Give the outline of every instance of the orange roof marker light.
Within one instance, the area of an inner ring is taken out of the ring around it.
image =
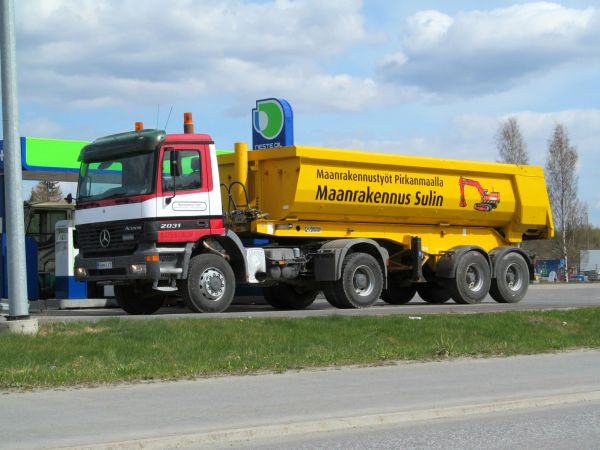
[[[195,133],[194,125],[193,121],[192,114],[191,112],[185,112],[184,115],[184,134],[191,134]]]
[[[138,132],[142,131],[144,127],[144,126],[143,122],[135,122],[135,131]]]

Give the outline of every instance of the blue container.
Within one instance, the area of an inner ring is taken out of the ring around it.
[[[38,249],[37,242],[31,237],[26,237],[25,243],[26,245],[26,270],[27,282],[28,300],[36,300],[39,298],[38,275]],[[0,263],[1,267],[0,273],[2,278],[1,282],[2,290],[2,298],[8,298],[8,285],[7,262],[7,235],[2,233],[2,258],[0,258]]]
[[[536,260],[535,265],[535,270],[540,276],[544,277],[548,277],[550,273],[554,271],[560,278],[562,271],[564,268],[564,259],[549,259],[547,260]]]

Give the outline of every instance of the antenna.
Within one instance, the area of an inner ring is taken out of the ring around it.
[[[159,122],[160,108],[160,104],[157,104],[157,112],[156,125],[156,129],[158,129]]]
[[[169,112],[165,125],[164,129],[166,130],[167,128],[168,123],[173,109],[173,105],[172,105]]]

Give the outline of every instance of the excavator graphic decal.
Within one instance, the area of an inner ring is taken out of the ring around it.
[[[466,207],[467,205],[464,194],[464,189],[465,185],[475,187],[478,191],[481,197],[481,201],[474,204],[474,209],[478,211],[488,212],[496,208],[500,200],[500,196],[499,192],[494,192],[490,192],[486,189],[484,189],[478,181],[472,180],[461,176],[459,180],[460,192],[460,198],[459,207]]]

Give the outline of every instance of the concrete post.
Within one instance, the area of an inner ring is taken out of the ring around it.
[[[24,221],[22,190],[22,171],[20,141],[20,137],[18,129],[18,109],[16,59],[15,26],[15,13],[13,0],[0,0],[0,42],[1,78],[4,148],[4,162],[6,205],[5,228],[7,235],[8,273],[9,321],[19,321],[24,320],[29,322],[29,306],[27,293]],[[26,326],[14,326],[10,328],[18,332],[36,332],[27,330],[37,330],[37,326],[31,327],[27,323]]]

